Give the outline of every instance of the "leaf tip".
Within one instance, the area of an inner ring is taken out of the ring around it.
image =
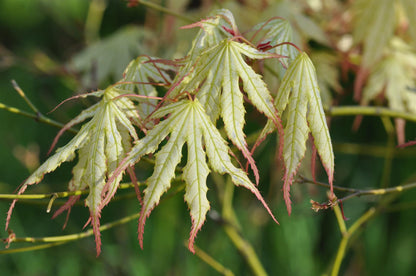
[[[287,210],[289,215],[291,215],[291,213],[292,209],[291,204],[292,203],[290,197],[290,187],[292,183],[293,179],[293,176],[289,177],[285,176],[284,178],[283,191],[284,198]]]
[[[143,208],[140,215],[138,222],[138,238],[140,247],[143,251],[143,241],[144,227],[146,220],[147,216],[144,211],[145,209]]]
[[[100,225],[100,219],[99,221],[100,214],[93,214],[93,212],[90,216],[92,227],[93,225],[93,232],[95,237],[96,249],[97,254],[96,257],[97,257],[100,255],[101,251],[101,240]]]
[[[275,223],[279,224],[279,223],[273,214],[271,210],[261,195],[259,191],[254,187],[251,189],[250,189],[255,195],[257,198],[262,204],[268,213],[272,218],[275,222]]]

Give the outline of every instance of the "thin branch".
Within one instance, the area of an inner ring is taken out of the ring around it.
[[[63,242],[59,242],[43,244],[32,246],[23,247],[19,248],[9,249],[0,250],[0,255],[5,254],[10,254],[17,253],[26,252],[44,249],[61,245],[66,243],[70,241],[65,241]]]
[[[48,198],[52,199],[63,198],[71,196],[88,194],[90,189],[86,189],[84,190],[68,191],[51,193],[43,194],[24,194],[20,195],[12,194],[0,194],[0,199],[48,199]],[[131,183],[124,183],[119,185],[118,189],[121,189],[134,188],[134,185]],[[143,185],[143,183],[138,183],[138,185]]]
[[[416,115],[411,114],[407,112],[397,111],[387,108],[382,107],[366,106],[343,106],[339,107],[328,107],[324,108],[325,112],[327,116],[335,117],[340,116],[354,116],[358,115],[377,116],[382,116],[394,118],[401,118],[409,121],[416,122]]]
[[[6,243],[19,242],[27,242],[34,243],[38,242],[49,243],[59,243],[54,245],[59,245],[64,243],[81,239],[94,235],[93,228],[81,233],[57,236],[41,237],[37,238],[33,237],[28,237],[18,238],[11,234],[8,239],[3,239]],[[124,217],[120,219],[103,225],[99,228],[100,232],[107,230],[118,225],[124,224],[140,217],[140,212],[139,212],[132,215]],[[0,250],[0,254],[7,254],[20,252],[29,250],[30,249],[36,250],[46,248],[41,246],[36,248],[32,247],[29,247],[24,250],[24,248],[14,249],[10,249]]]
[[[254,249],[250,243],[242,237],[242,236],[236,225],[232,222],[236,220],[232,206],[232,202],[234,186],[228,178],[228,180],[225,187],[223,201],[223,209],[222,214],[225,221],[229,221],[230,223],[224,223],[223,226],[225,232],[233,244],[246,261],[253,273],[253,275],[260,276],[267,275],[267,274],[256,253]]]
[[[333,146],[334,151],[346,154],[359,155],[363,155],[375,157],[381,157],[381,158],[385,157],[386,152],[387,148],[386,146],[381,146],[368,144],[346,143],[334,143]],[[405,151],[401,148],[393,148],[392,150],[394,157],[407,158],[414,158],[416,155],[416,148],[407,148]]]
[[[24,100],[27,104],[35,113],[35,114],[39,114],[40,113],[38,109],[30,100],[26,95],[22,89],[20,87],[15,80],[12,80],[11,82],[13,86],[13,87],[17,92]]]
[[[339,270],[343,259],[344,259],[345,253],[349,242],[353,234],[365,223],[373,217],[376,213],[376,208],[370,208],[367,212],[362,215],[347,231],[344,222],[340,224],[339,223],[342,237],[332,269],[331,276],[336,276],[339,274]],[[338,221],[343,221],[342,214],[338,205],[334,206],[335,215]]]
[[[198,257],[219,273],[223,275],[230,276],[234,276],[234,274],[232,271],[225,267],[211,256],[201,249],[194,245],[195,253],[197,257]],[[188,241],[185,241],[184,244],[187,248],[188,246]]]
[[[358,197],[366,195],[384,195],[394,193],[398,193],[407,190],[411,189],[416,188],[416,181],[415,183],[411,183],[403,185],[392,187],[390,188],[372,189],[365,190],[361,189],[345,188],[337,186],[333,186],[335,191],[336,190],[347,192],[351,192],[352,194],[340,199],[337,199],[338,202],[343,202],[354,197]],[[314,181],[306,178],[302,176],[299,176],[299,180],[296,182],[301,183],[305,183],[312,184],[329,188],[330,186],[329,184],[317,181]]]
[[[40,113],[33,114],[14,107],[9,106],[2,103],[0,103],[0,109],[3,109],[15,114],[21,115],[35,120],[36,121],[52,126],[59,128],[63,128],[65,124],[55,121],[45,116]],[[73,133],[77,133],[77,130],[71,128],[71,129],[68,130]]]

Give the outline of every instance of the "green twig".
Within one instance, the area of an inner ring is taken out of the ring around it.
[[[333,186],[335,191],[336,190],[347,192],[351,192],[352,194],[345,197],[337,200],[339,202],[347,200],[354,197],[358,197],[368,195],[383,195],[395,193],[399,193],[403,191],[412,189],[416,188],[416,182],[397,186],[389,188],[373,189],[369,189],[365,190],[361,189],[346,188],[337,186]],[[312,184],[329,188],[330,186],[329,184],[317,181],[311,180],[299,175],[299,180],[296,181],[299,183],[305,183]]]
[[[254,275],[260,276],[267,275],[267,274],[256,253],[254,249],[250,243],[242,237],[240,232],[233,222],[237,220],[236,219],[232,206],[232,202],[234,187],[230,180],[228,180],[225,187],[223,201],[223,212],[222,210],[223,219],[230,223],[224,223],[223,225],[225,232],[230,239],[233,244],[244,258],[248,264]]]
[[[55,121],[45,116],[40,113],[35,114],[24,111],[17,108],[6,105],[2,103],[0,103],[0,109],[3,109],[15,114],[21,115],[35,120],[36,121],[52,126],[59,128],[61,128],[65,126],[65,124]],[[72,129],[68,129],[68,131],[73,133],[77,133],[77,130],[70,128]]]
[[[26,95],[24,92],[19,86],[15,80],[10,81],[12,82],[13,87],[17,92],[24,100],[28,105],[35,113],[36,114],[40,114],[39,110],[38,109],[30,100]]]
[[[338,223],[339,221],[340,232],[341,230],[342,237],[331,272],[331,276],[335,276],[338,275],[340,267],[350,240],[353,234],[366,222],[373,217],[376,213],[376,208],[371,208],[365,213],[347,230],[341,211],[338,205],[336,205],[333,207]]]
[[[58,192],[43,194],[24,194],[20,195],[12,194],[0,194],[0,199],[39,199],[54,198],[54,199],[67,197],[77,195],[81,195],[89,193],[89,189],[84,189],[86,190],[66,191],[62,192]],[[135,186],[131,183],[124,183],[119,185],[118,189],[125,189],[134,187]],[[144,184],[142,183],[138,183],[139,186]]]
[[[11,249],[0,250],[0,255],[5,254],[10,254],[24,252],[39,250],[57,246],[64,244],[69,242],[70,241],[66,241],[62,242],[59,242],[43,244],[31,246],[24,247]]]
[[[333,146],[334,151],[340,153],[356,155],[363,155],[375,157],[381,157],[381,158],[385,157],[386,151],[387,150],[386,146],[380,146],[368,144],[346,143],[334,143]],[[414,158],[416,155],[416,148],[406,148],[405,150],[400,148],[396,148],[392,147],[391,150],[394,157],[409,158]]]
[[[33,237],[27,237],[19,238],[11,236],[3,241],[10,243],[13,242],[27,242],[34,243],[38,242],[49,243],[58,243],[51,246],[59,245],[64,243],[81,239],[94,235],[93,228],[84,232],[73,234],[57,236],[41,237],[37,238]],[[99,227],[100,232],[107,230],[115,226],[119,225],[124,224],[140,217],[140,212],[137,213],[112,222],[105,224]],[[8,254],[26,251],[41,249],[45,248],[50,246],[39,246],[37,247],[30,247],[14,249],[10,249],[0,250],[0,254]]]
[[[327,116],[335,117],[340,116],[354,116],[358,115],[375,116],[379,117],[381,116],[386,117],[397,118],[401,118],[409,121],[416,122],[416,115],[411,114],[406,112],[397,111],[387,108],[382,107],[364,106],[343,106],[339,107],[333,107],[325,108],[325,112]]]
[[[232,271],[225,267],[204,251],[196,246],[197,245],[194,245],[195,253],[200,259],[206,263],[211,267],[218,272],[223,275],[229,276],[233,276],[234,274]],[[188,246],[188,242],[186,240],[184,243],[186,247]]]

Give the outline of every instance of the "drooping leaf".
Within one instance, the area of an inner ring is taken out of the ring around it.
[[[139,140],[129,153],[120,166],[115,172],[113,177],[117,177],[129,166],[137,162],[146,154],[155,152],[162,141],[169,135],[168,142],[160,148],[156,155],[155,165],[153,173],[146,181],[147,187],[144,192],[144,197],[139,224],[139,240],[142,247],[144,226],[146,220],[155,206],[159,203],[160,198],[170,187],[171,180],[175,175],[175,168],[181,159],[182,147],[186,142],[188,149],[188,159],[183,171],[183,178],[186,184],[185,200],[188,204],[192,220],[192,228],[189,240],[189,249],[194,252],[193,245],[196,234],[203,224],[207,213],[210,207],[206,196],[207,190],[206,180],[209,173],[209,169],[206,160],[208,155],[210,167],[215,171],[222,174],[226,173],[230,175],[235,185],[245,187],[254,193],[274,219],[269,209],[254,184],[250,181],[245,172],[232,164],[228,146],[198,100],[183,100],[163,107],[153,113],[152,117],[157,119],[169,114],[168,118],[164,120],[151,129],[143,139]],[[205,152],[202,145],[205,145]]]
[[[88,87],[102,83],[105,80],[111,77],[115,81],[120,79],[125,68],[133,58],[144,52],[150,52],[145,50],[144,41],[150,37],[151,33],[142,28],[133,26],[126,26],[111,35],[89,46],[72,58],[68,65],[71,69],[83,74],[83,84]]]
[[[53,171],[63,163],[72,160],[75,156],[75,152],[78,151],[78,162],[73,169],[73,177],[69,183],[69,191],[89,189],[89,194],[85,201],[90,211],[90,217],[96,239],[97,253],[99,255],[101,243],[99,229],[100,210],[106,205],[115,193],[121,179],[121,175],[111,182],[107,181],[131,147],[130,137],[138,138],[135,130],[129,119],[127,114],[134,116],[134,103],[125,97],[113,99],[121,95],[120,90],[112,86],[103,91],[101,100],[68,123],[71,126],[86,119],[91,118],[81,129],[69,143],[58,149],[55,154],[50,157],[24,182],[18,193],[23,193],[28,186],[39,183],[45,174]],[[71,197],[68,202],[60,212],[71,207],[74,201]],[[15,199],[9,211],[6,228],[16,201]]]
[[[334,168],[334,158],[331,141],[323,109],[314,66],[306,53],[301,53],[297,57],[290,65],[286,72],[276,98],[275,103],[279,112],[286,112],[287,121],[285,126],[284,137],[283,155],[285,166],[284,186],[283,189],[288,212],[291,213],[290,188],[291,184],[306,150],[306,142],[310,131],[313,137],[314,144],[324,166],[332,189],[332,184]]]

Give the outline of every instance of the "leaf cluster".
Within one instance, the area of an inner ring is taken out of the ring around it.
[[[200,28],[187,55],[183,59],[170,61],[148,56],[140,56],[127,66],[123,79],[105,89],[86,95],[100,98],[98,103],[86,109],[68,123],[59,133],[54,144],[64,131],[88,119],[68,144],[58,149],[23,184],[17,194],[22,194],[28,186],[39,183],[45,174],[52,172],[64,162],[70,161],[78,154],[78,162],[72,170],[73,177],[69,184],[69,191],[89,189],[89,195],[84,201],[90,212],[90,219],[96,239],[97,253],[100,254],[101,242],[99,230],[101,211],[110,201],[116,192],[123,175],[127,170],[134,183],[136,179],[133,168],[146,155],[154,155],[155,161],[152,175],[146,181],[139,222],[139,239],[142,246],[145,221],[162,196],[170,187],[172,179],[180,175],[186,184],[185,195],[192,221],[192,227],[189,240],[189,249],[194,252],[194,241],[197,233],[204,223],[210,206],[207,196],[207,177],[211,171],[229,175],[234,184],[248,189],[258,198],[272,218],[277,222],[256,186],[260,183],[260,176],[253,155],[254,148],[269,134],[277,128],[280,138],[280,150],[285,169],[283,190],[288,211],[291,211],[290,188],[306,150],[306,142],[311,134],[316,149],[326,170],[331,186],[334,172],[334,159],[331,141],[322,105],[315,69],[308,55],[300,50],[293,44],[290,24],[282,18],[275,18],[257,25],[250,40],[242,36],[230,11],[224,9],[215,12],[212,16],[183,28]],[[244,130],[246,105],[251,105],[266,117],[268,121],[256,145],[249,147]],[[265,58],[280,65],[284,74],[278,93],[271,93],[257,69]],[[242,168],[235,154],[229,147],[227,139],[238,149],[249,164],[255,180],[251,181],[249,171]],[[55,215],[69,209],[80,197],[72,197]],[[186,143],[186,165],[178,171],[177,166],[182,161],[183,148]],[[8,224],[16,199],[8,212]],[[225,135],[218,129],[223,121]]]

